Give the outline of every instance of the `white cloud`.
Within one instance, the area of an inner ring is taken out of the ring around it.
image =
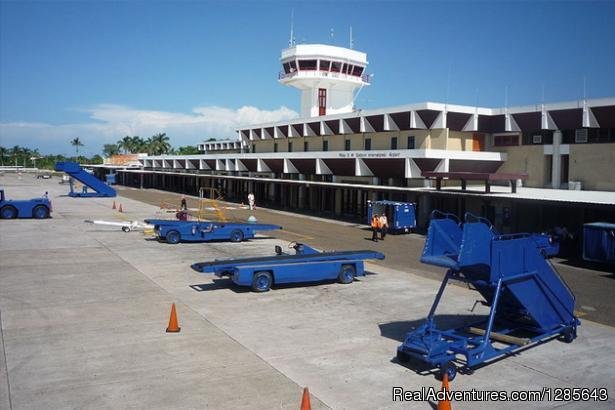
[[[236,136],[234,129],[245,125],[281,121],[298,117],[298,113],[284,106],[274,110],[262,110],[256,107],[246,106],[236,109],[214,106],[196,107],[189,114],[183,113],[138,109],[120,105],[101,104],[91,108],[80,110],[89,114],[90,122],[55,125],[47,123],[21,122],[10,122],[0,123],[0,145],[7,147],[18,145],[39,149],[42,153],[73,153],[69,141],[78,136],[85,144],[83,151],[90,154],[100,153],[103,144],[115,142],[126,135],[138,135],[145,138],[160,132],[167,132],[173,146],[195,145],[205,138],[213,137],[222,139]]]

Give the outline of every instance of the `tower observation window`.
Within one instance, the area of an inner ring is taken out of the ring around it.
[[[354,76],[360,77],[362,75],[364,68],[365,67],[358,66],[354,66],[352,73],[353,77]]]
[[[331,62],[328,60],[320,60],[319,66],[319,70],[324,71],[329,71],[330,66]]]
[[[302,70],[316,70],[317,64],[317,60],[299,60],[299,69]]]
[[[331,72],[339,72],[341,71],[341,67],[342,63],[333,61],[331,65]]]

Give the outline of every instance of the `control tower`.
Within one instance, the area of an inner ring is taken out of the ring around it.
[[[368,63],[366,54],[352,49],[328,45],[316,44],[304,44],[293,46],[282,51],[281,56],[282,70],[279,75],[279,80],[282,84],[301,89],[301,116],[305,118],[326,115],[346,113],[353,111],[354,91],[369,84],[369,76],[364,72]]]

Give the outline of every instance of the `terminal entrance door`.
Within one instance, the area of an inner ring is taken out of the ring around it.
[[[325,89],[320,88],[318,91],[318,100],[319,112],[319,116],[323,116],[326,115],[326,100],[327,90]]]
[[[473,133],[472,138],[472,151],[483,151],[484,149],[485,142],[485,138],[484,134],[480,133]]]

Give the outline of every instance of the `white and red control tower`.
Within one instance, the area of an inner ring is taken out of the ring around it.
[[[304,44],[293,46],[282,51],[281,56],[282,70],[279,75],[279,80],[282,84],[301,89],[301,116],[305,118],[326,115],[346,113],[353,111],[354,105],[355,92],[364,86],[369,85],[369,77],[366,73],[367,57],[366,53],[347,48],[318,44]]]

